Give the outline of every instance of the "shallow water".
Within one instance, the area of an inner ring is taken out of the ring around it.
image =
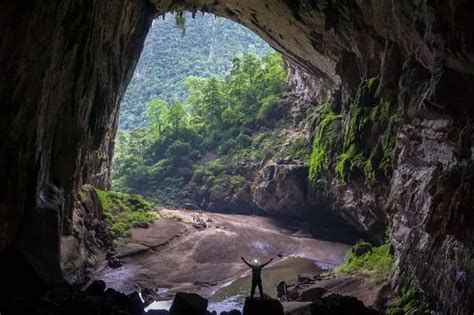
[[[262,273],[263,291],[275,299],[277,295],[276,289],[278,282],[283,281],[290,283],[297,280],[298,275],[314,276],[322,272],[327,266],[322,266],[316,262],[307,258],[295,257],[289,257],[273,264],[265,268]],[[209,304],[208,310],[213,311],[215,310],[218,314],[223,311],[229,311],[233,309],[242,309],[246,296],[250,295],[251,283],[251,274],[246,274],[239,278],[222,287],[216,291],[208,298]],[[169,309],[173,301],[169,301],[157,301],[150,305],[147,309]],[[257,288],[256,297],[259,294]]]

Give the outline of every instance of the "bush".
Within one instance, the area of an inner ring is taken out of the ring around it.
[[[287,156],[291,156],[292,158],[301,160],[302,161],[306,161],[309,154],[309,146],[308,144],[305,136],[301,136],[293,141],[291,144],[284,149],[281,155],[283,157]]]
[[[374,247],[364,254],[360,255],[357,254],[359,248],[368,244],[359,240],[346,255],[345,261],[341,266],[336,267],[335,272],[338,274],[344,273],[351,274],[368,274],[374,282],[381,282],[389,278],[392,274],[394,262],[394,258],[390,253],[390,244],[385,243],[377,247]]]
[[[130,229],[136,224],[146,222],[153,222],[156,218],[155,214],[152,211],[154,207],[152,203],[146,200],[142,197],[138,195],[132,195],[116,192],[109,192],[97,189],[95,189],[103,208],[106,224],[109,228],[115,241],[119,243],[125,242],[130,236]]]

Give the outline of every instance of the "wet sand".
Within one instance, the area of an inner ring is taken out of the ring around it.
[[[161,210],[156,221],[147,229],[134,229],[129,243],[119,248],[119,253],[123,257],[124,265],[116,269],[105,267],[96,277],[105,281],[108,287],[127,293],[145,288],[162,289],[158,299],[170,300],[177,291],[195,292],[207,297],[223,286],[247,273],[247,266],[241,262],[240,257],[244,256],[249,259],[256,259],[263,261],[273,257],[275,261],[294,256],[307,258],[326,266],[333,266],[341,263],[349,247],[344,244],[292,236],[293,232],[285,227],[285,223],[275,219],[252,216],[204,213],[201,218],[207,223],[207,229],[199,230],[193,227],[193,218],[198,212],[174,210]]]

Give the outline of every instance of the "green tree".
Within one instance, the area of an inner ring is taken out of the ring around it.
[[[163,130],[167,127],[169,111],[167,102],[163,100],[159,99],[153,99],[148,103],[146,115],[146,119],[148,123],[149,128],[148,128],[150,132],[155,133],[157,132],[160,137],[163,132]]]
[[[187,114],[181,102],[175,102],[169,109],[167,115],[167,119],[170,124],[173,133],[177,134],[183,126],[183,125],[187,123]]]

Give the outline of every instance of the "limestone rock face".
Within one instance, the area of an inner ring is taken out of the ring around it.
[[[102,206],[93,187],[89,185],[86,185],[80,189],[79,200],[75,201],[72,222],[72,234],[61,237],[61,266],[64,277],[69,283],[82,284],[88,282],[89,278],[100,262],[106,261],[106,252],[111,251],[113,246],[112,239],[105,225]]]
[[[426,1],[410,0],[402,1],[264,0],[260,1],[168,0],[136,1],[129,0],[89,1],[66,0],[58,1],[5,1],[0,4],[2,35],[0,47],[0,179],[0,251],[15,249],[25,256],[44,280],[61,279],[59,236],[73,233],[73,210],[79,187],[90,182],[106,187],[120,100],[136,63],[152,19],[156,12],[165,13],[174,10],[202,10],[233,19],[253,30],[307,73],[306,78],[290,71],[301,93],[320,100],[334,89],[343,117],[351,117],[351,100],[361,79],[379,77],[378,95],[397,106],[401,122],[397,129],[392,177],[374,189],[355,181],[339,182],[329,173],[320,201],[359,229],[378,234],[387,223],[393,228],[392,239],[398,263],[396,279],[399,287],[414,286],[423,290],[441,312],[447,314],[469,314],[474,311],[473,220],[473,171],[474,65],[473,1],[467,0]],[[279,202],[264,192],[273,189],[270,179],[263,184],[259,201],[271,208]],[[275,178],[292,178],[283,166]],[[289,202],[283,191],[276,189],[277,195]]]
[[[472,236],[473,220],[474,189],[473,136],[472,127],[468,126],[456,125],[453,121],[444,119],[430,120],[413,120],[415,121],[404,126],[398,135],[397,147],[399,151],[396,170],[392,178],[391,189],[388,201],[387,212],[391,214],[393,227],[393,244],[400,260],[398,274],[401,283],[414,283],[430,290],[437,300],[442,301],[451,309],[461,314],[463,310],[472,308],[474,304],[473,288],[467,283],[473,283],[474,265],[472,259],[474,240]],[[428,267],[420,262],[429,263]]]
[[[144,1],[115,0],[104,2],[87,3],[71,0],[59,4],[55,1],[42,3],[34,1],[28,4],[12,3],[0,3],[0,16],[3,32],[0,48],[0,95],[2,99],[0,118],[0,192],[0,250],[11,247],[20,249],[35,266],[45,280],[56,280],[61,277],[59,265],[60,258],[58,234],[70,235],[73,230],[73,210],[79,188],[90,179],[92,174],[99,173],[100,163],[94,162],[98,155],[107,154],[100,151],[108,131],[115,132],[114,126],[121,97],[132,74],[155,10]],[[45,198],[58,202],[44,202]]]
[[[302,211],[308,207],[308,168],[301,164],[283,164],[273,163],[266,166],[261,170],[259,178],[255,182],[256,187],[253,191],[253,200],[258,207],[272,214],[279,214],[289,216],[303,216]]]

